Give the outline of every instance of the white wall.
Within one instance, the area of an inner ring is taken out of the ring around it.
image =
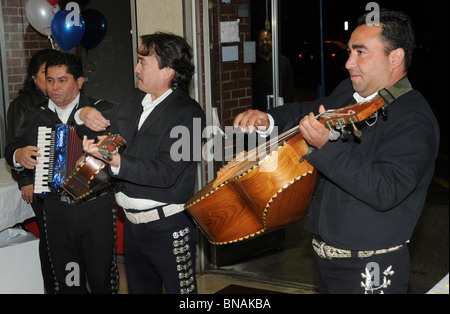
[[[184,27],[183,18],[183,0],[136,0],[136,19],[138,36],[149,34],[159,31],[167,31],[178,35],[183,36],[184,32],[183,27]]]

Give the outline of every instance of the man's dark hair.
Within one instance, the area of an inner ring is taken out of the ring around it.
[[[141,50],[139,50],[139,54],[146,56],[150,56],[156,53],[156,58],[160,69],[167,67],[172,68],[175,72],[174,78],[172,79],[171,88],[178,89],[188,92],[192,77],[195,72],[195,67],[192,61],[192,57],[191,48],[184,38],[173,34],[162,32],[158,32],[153,34],[141,36],[142,44]]]
[[[397,11],[384,10],[380,10],[380,22],[382,29],[381,39],[386,43],[385,55],[387,55],[392,51],[399,48],[403,49],[405,53],[405,71],[407,71],[411,65],[413,53],[415,46],[415,37],[411,20],[407,14]],[[358,19],[358,27],[367,23],[366,19],[368,15],[374,13],[370,12],[365,14]]]
[[[67,73],[72,74],[75,80],[84,76],[82,63],[80,59],[75,55],[70,53],[59,52],[55,54],[52,54],[49,58],[46,63],[46,74],[49,67],[60,66],[67,66]]]
[[[261,33],[267,33],[267,35],[271,38],[272,38],[271,36],[271,32],[269,30],[265,29],[260,29],[256,34],[256,39],[258,39]]]

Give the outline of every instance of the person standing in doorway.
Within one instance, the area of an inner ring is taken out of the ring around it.
[[[273,75],[272,42],[271,32],[264,30],[260,30],[257,35],[256,44],[256,62],[252,67],[252,97],[253,109],[264,111],[274,107],[273,90]],[[292,103],[294,100],[294,91],[293,70],[290,61],[285,56],[281,55],[279,59],[279,67],[280,71],[279,76],[279,96],[283,98],[283,103]]]

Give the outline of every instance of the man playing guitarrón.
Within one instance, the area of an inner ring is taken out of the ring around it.
[[[270,110],[266,113],[251,110],[238,115],[233,126],[252,130],[264,127],[269,130],[274,125],[279,127],[280,133],[297,125],[304,138],[313,149],[306,159],[321,173],[322,177],[309,207],[306,228],[314,237],[313,246],[315,250],[316,280],[321,293],[406,293],[410,274],[410,263],[407,245],[421,213],[432,177],[439,144],[439,128],[435,117],[428,103],[418,91],[413,90],[406,76],[411,64],[415,41],[410,19],[404,13],[381,10],[379,26],[366,25],[366,15],[360,18],[348,44],[349,57],[346,66],[351,78],[344,81],[327,97],[311,103],[293,104]],[[386,117],[379,115],[357,126],[362,132],[360,138],[346,135],[344,139],[330,140],[330,130],[316,119],[316,115],[326,109],[337,109],[355,103],[361,103],[382,95],[387,104]]]

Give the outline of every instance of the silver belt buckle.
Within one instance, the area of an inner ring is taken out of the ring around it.
[[[124,211],[127,218],[131,223],[136,224],[147,223],[155,221],[160,219],[160,217],[157,209],[152,210],[147,212],[133,213],[127,212],[126,209]]]
[[[323,258],[327,258],[324,248],[325,244],[324,242],[321,242],[316,239],[312,239],[314,240],[312,241],[314,250],[319,257]]]

